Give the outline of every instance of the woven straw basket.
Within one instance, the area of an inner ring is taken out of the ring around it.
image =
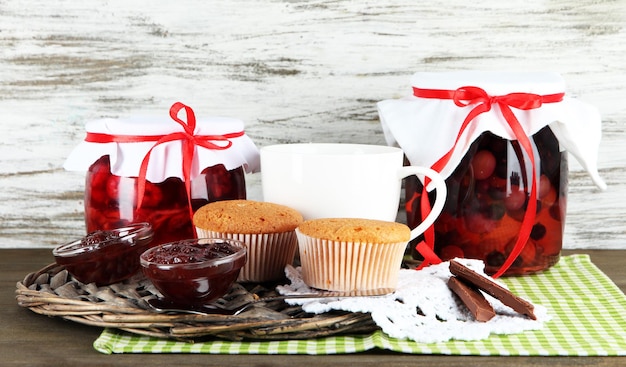
[[[183,340],[196,340],[210,337],[231,340],[278,340],[316,338],[332,335],[370,333],[377,329],[369,314],[340,312],[312,315],[304,312],[300,306],[291,306],[280,300],[257,303],[237,315],[218,313],[213,314],[157,313],[150,308],[147,301],[161,296],[150,282],[139,274],[129,280],[108,286],[98,287],[94,284],[84,284],[74,279],[65,268],[56,264],[52,264],[36,272],[28,274],[23,281],[17,283],[16,296],[18,304],[39,314],[63,318],[78,323],[100,327],[115,328],[142,335]],[[219,302],[234,311],[252,300],[277,295],[273,287],[258,284],[244,285],[236,283]]]

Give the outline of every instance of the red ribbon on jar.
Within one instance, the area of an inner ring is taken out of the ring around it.
[[[182,145],[182,172],[186,189],[190,216],[193,217],[193,212],[191,202],[191,170],[197,146],[213,150],[224,150],[232,147],[232,142],[228,139],[240,137],[244,135],[244,131],[230,133],[219,135],[195,135],[196,119],[193,110],[189,107],[180,102],[176,102],[171,107],[169,113],[171,118],[183,127],[183,131],[174,132],[164,135],[117,135],[88,132],[85,141],[96,143],[123,143],[146,142],[154,142],[154,144],[143,158],[138,176],[137,193],[137,208],[141,208],[145,191],[147,170],[152,150],[158,145],[174,141],[181,141]],[[186,115],[186,121],[178,118],[178,114],[184,108]]]
[[[512,93],[500,96],[491,96],[483,89],[473,86],[466,86],[453,90],[425,89],[413,87],[414,96],[422,98],[453,100],[456,106],[463,108],[474,106],[465,118],[451,149],[430,167],[434,170],[440,172],[450,159],[462,135],[473,120],[481,114],[490,111],[494,103],[499,107],[502,115],[516,138],[528,156],[532,166],[532,173],[530,197],[522,222],[519,234],[511,252],[499,270],[492,276],[495,278],[500,277],[513,263],[522,251],[530,236],[536,214],[537,202],[537,192],[535,172],[535,160],[531,143],[527,134],[511,109],[529,110],[539,108],[544,103],[555,103],[563,101],[564,93],[541,95],[529,93]],[[424,234],[424,240],[416,246],[417,251],[424,256],[424,261],[420,267],[440,263],[441,259],[434,253],[434,227],[431,226]],[[421,197],[422,219],[430,212],[430,205],[426,189],[429,181],[426,177]],[[407,202],[407,208],[411,202]]]

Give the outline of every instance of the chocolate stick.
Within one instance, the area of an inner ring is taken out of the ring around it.
[[[533,311],[534,307],[531,303],[515,295],[505,288],[456,261],[452,260],[449,263],[450,272],[462,280],[472,285],[499,300],[504,304],[510,307],[518,313],[526,315],[536,321],[536,317]]]
[[[465,283],[454,276],[449,278],[447,285],[457,295],[472,314],[477,321],[482,322],[486,322],[493,318],[496,314],[491,304],[487,301],[482,293],[477,289]]]

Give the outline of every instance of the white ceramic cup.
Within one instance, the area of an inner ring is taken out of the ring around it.
[[[436,200],[429,215],[411,233],[411,240],[420,235],[432,225],[443,209],[447,192],[444,179],[432,169],[415,166],[403,166],[403,152],[400,148],[378,145],[331,143],[305,143],[301,144],[282,144],[263,147],[260,152],[263,200],[288,206],[299,211],[306,220],[318,218],[363,218],[390,221],[395,221],[398,214],[402,180],[411,175],[415,175],[423,182],[423,175],[431,179],[428,189],[436,189]]]

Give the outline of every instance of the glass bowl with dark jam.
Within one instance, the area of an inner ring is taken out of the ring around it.
[[[107,285],[119,282],[129,278],[140,269],[139,257],[149,246],[153,238],[154,233],[152,227],[149,223],[142,222],[110,230],[94,230],[82,238],[54,248],[53,253],[57,264],[62,265],[79,281],[86,284],[95,283],[99,286]]]
[[[181,307],[191,307],[205,305],[221,297],[226,293],[237,278],[241,269],[247,261],[247,250],[245,244],[237,240],[213,238],[201,238],[173,242],[156,246],[145,251],[140,257],[140,261],[144,275],[151,280],[154,285],[161,293],[166,301]]]

